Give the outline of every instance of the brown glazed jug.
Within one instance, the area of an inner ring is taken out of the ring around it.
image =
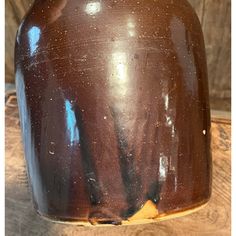
[[[149,222],[186,214],[194,211],[207,203],[211,194],[211,169],[209,96],[204,42],[199,20],[187,0],[39,0],[35,1],[19,28],[16,40],[15,62],[17,91],[27,168],[35,207],[40,215],[51,220],[85,225],[96,224],[112,224],[116,225]]]

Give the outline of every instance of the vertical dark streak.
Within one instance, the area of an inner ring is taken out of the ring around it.
[[[136,173],[134,163],[134,159],[135,159],[133,149],[130,153],[128,150],[128,144],[123,131],[121,127],[117,118],[118,117],[117,113],[114,108],[110,107],[111,113],[113,117],[114,121],[115,131],[117,136],[119,153],[119,162],[121,171],[122,179],[125,189],[126,193],[126,197],[129,208],[124,214],[123,217],[128,217],[134,214],[139,208],[137,202],[139,199],[139,194],[141,189],[140,184],[140,178]]]
[[[147,195],[146,194],[147,199],[151,200],[153,203],[157,204],[159,202],[160,198],[161,187],[162,187],[161,183],[158,181],[154,182],[153,182],[149,187]]]
[[[96,170],[94,166],[91,154],[89,147],[89,144],[84,127],[82,116],[79,108],[76,104],[74,107],[76,120],[77,126],[80,132],[80,145],[82,161],[83,168],[85,177],[87,182],[86,185],[88,189],[88,193],[90,194],[90,200],[92,205],[96,205],[100,203],[101,201],[101,191],[97,177],[96,172]]]
[[[159,180],[159,171],[157,174],[153,176],[153,182],[149,185],[148,190],[146,195],[146,199],[151,201],[156,204],[158,203],[160,199],[160,195],[162,184]],[[149,163],[150,164],[152,169],[156,169],[156,167],[158,167],[157,170],[159,167],[157,163],[156,153],[156,149],[153,149],[153,151],[151,154],[151,159]],[[147,131],[147,132],[146,136],[149,133],[154,132],[153,140],[156,140],[157,139],[159,134],[158,129],[156,126],[155,130],[149,130],[154,128],[150,127],[147,124],[149,123],[146,123],[145,127],[145,131]],[[142,150],[142,155],[144,155],[143,152]],[[148,121],[150,118],[149,116],[149,118]],[[160,163],[159,164],[160,166]]]

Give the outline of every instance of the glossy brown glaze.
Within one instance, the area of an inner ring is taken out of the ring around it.
[[[159,215],[166,215],[195,207],[207,202],[211,192],[210,116],[209,111],[207,73],[204,44],[201,28],[198,19],[190,5],[184,0],[134,0],[106,0],[96,1],[60,0],[56,1],[38,0],[34,4],[19,28],[16,41],[16,82],[27,164],[36,209],[40,214],[57,220],[101,222],[118,224],[122,221],[131,217],[150,201],[155,204]]]

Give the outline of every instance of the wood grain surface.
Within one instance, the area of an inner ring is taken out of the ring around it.
[[[6,105],[6,153],[5,170],[6,192],[6,235],[9,236],[72,236],[76,235],[83,236],[132,236],[130,235],[139,236],[176,236],[199,236],[229,236],[231,225],[231,130],[231,124],[229,120],[212,118],[212,143],[213,165],[213,190],[212,197],[208,205],[200,211],[184,217],[156,223],[134,226],[89,227],[82,227],[58,224],[45,221],[36,214],[33,208],[29,191],[21,140],[18,113],[16,102],[16,97],[13,95],[8,98]]]
[[[209,81],[211,100],[212,108],[215,109],[230,110],[231,84],[231,72],[230,74],[231,61],[231,0],[189,0],[195,9],[202,24],[205,39],[207,55],[209,76]],[[13,64],[14,58],[14,48],[16,31],[25,13],[29,8],[33,1],[34,0],[6,0],[6,63],[6,82],[14,82],[14,68]]]

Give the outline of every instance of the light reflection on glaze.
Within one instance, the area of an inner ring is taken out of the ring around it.
[[[169,105],[169,95],[168,94],[164,96],[165,104],[165,110],[168,111]]]
[[[95,2],[91,2],[86,5],[85,11],[87,14],[93,16],[91,15],[96,15],[97,13],[101,11],[101,3],[97,1]]]
[[[167,157],[162,153],[160,153],[160,162],[159,169],[160,181],[165,181],[167,176],[168,168],[169,164],[168,157]]]
[[[24,78],[22,72],[21,68],[17,67],[16,70],[15,74],[16,84],[17,91],[19,91],[17,95],[22,99],[19,100],[18,98],[18,105],[21,109],[20,116],[21,125],[21,129],[24,131],[23,134],[27,133],[29,128],[27,125],[29,121],[29,113],[27,107],[27,102],[25,92],[25,84],[23,78]]]
[[[128,30],[128,34],[131,38],[132,37],[136,36],[135,28],[135,24],[133,20],[131,19],[129,19],[127,25]]]
[[[70,139],[70,144],[78,143],[80,139],[79,131],[77,126],[76,125],[76,119],[75,114],[72,108],[71,102],[67,100],[65,101],[66,119],[67,128],[68,136],[69,141]]]
[[[24,147],[25,157],[27,160],[27,167],[29,178],[30,176],[32,191],[33,195],[36,202],[42,200],[47,202],[45,192],[39,190],[43,189],[43,186],[41,172],[39,168],[39,163],[37,158],[35,157],[37,156],[35,146],[35,139],[34,132],[32,127],[28,125],[31,121],[31,116],[29,108],[27,104],[26,91],[26,86],[24,80],[24,76],[23,76],[21,68],[17,66],[15,76],[16,74],[16,83],[17,95],[21,99],[17,99],[19,108],[20,110],[19,114],[20,116],[20,123],[22,131],[23,143]],[[46,205],[44,210],[48,210]]]
[[[29,40],[30,52],[31,57],[36,51],[38,47],[38,43],[40,38],[41,32],[41,30],[36,26],[34,26],[29,30],[28,35]]]
[[[128,77],[127,73],[128,71],[127,58],[127,54],[124,52],[116,52],[112,54],[112,66],[111,64],[112,70],[112,76],[110,80],[111,86],[116,95],[121,96],[125,96],[127,92],[127,83]]]
[[[160,158],[160,170],[164,168],[165,167],[174,177],[174,182],[173,180],[174,188],[174,192],[176,192],[178,188],[178,148],[179,138],[178,133],[176,127],[176,98],[173,94],[176,88],[174,83],[170,82],[164,82],[163,85],[163,89],[162,96],[164,105],[165,115],[165,124],[166,128],[168,131],[170,143],[170,148],[171,152],[170,155],[165,155],[169,157],[167,161],[162,161],[164,153]],[[172,84],[171,88],[170,84]]]

